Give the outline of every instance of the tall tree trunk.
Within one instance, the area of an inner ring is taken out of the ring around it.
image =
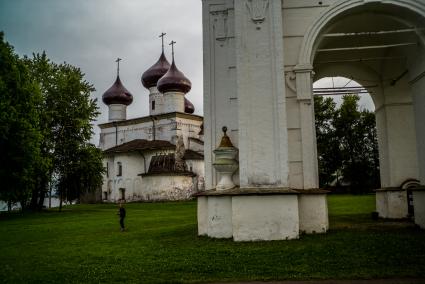
[[[39,183],[37,183],[36,187],[33,189],[30,203],[30,207],[33,211],[37,210],[37,205],[39,193],[39,189],[40,189]]]
[[[39,195],[38,203],[37,207],[38,211],[41,211],[43,208],[44,201],[46,192],[47,192],[48,180],[46,176],[44,176],[41,180],[40,184]]]

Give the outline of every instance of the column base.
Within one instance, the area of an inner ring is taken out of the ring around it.
[[[407,192],[405,189],[395,188],[384,188],[376,190],[376,209],[380,218],[395,219],[399,219],[408,218],[408,207]]]
[[[235,241],[287,240],[299,238],[300,233],[323,233],[327,231],[329,226],[326,196],[327,191],[319,190],[295,190],[287,188],[242,188],[236,188],[229,190],[211,190],[196,194],[198,201],[198,234],[216,238],[231,238]]]

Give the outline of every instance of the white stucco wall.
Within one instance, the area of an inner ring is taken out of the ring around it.
[[[181,115],[188,118],[182,117],[176,114],[165,114],[152,117],[144,117],[134,120],[138,121],[129,120],[117,123],[115,128],[115,124],[109,124],[106,126],[102,126],[100,136],[99,147],[103,150],[128,142],[135,139],[158,140],[162,140],[169,141],[174,144],[177,136],[183,136],[184,143],[187,148],[188,142],[188,137],[201,138],[199,134],[202,121],[198,116],[193,116],[193,120],[190,115]],[[155,125],[155,130],[153,130],[153,125]]]
[[[207,232],[208,236],[216,238],[230,238],[233,236],[232,219],[232,197],[228,196],[214,197],[210,196],[207,201],[208,223]]]
[[[298,203],[297,195],[254,196],[233,196],[232,207],[233,237],[235,241],[277,240],[294,239],[299,237],[299,226]]]
[[[121,195],[120,188],[125,188],[125,198],[127,201],[158,200],[181,200],[191,198],[191,195],[198,190],[198,179],[204,176],[203,160],[190,160],[185,163],[192,166],[193,172],[197,175],[193,177],[167,175],[149,176],[138,176],[148,171],[150,162],[153,156],[160,154],[175,153],[171,150],[162,150],[158,151],[146,151],[142,153],[136,152],[110,154],[104,157],[104,168],[108,162],[109,167],[108,178],[105,173],[102,189],[102,196],[104,199],[106,191],[108,197],[107,201],[111,201],[115,202],[121,199]],[[119,161],[122,165],[122,176],[118,176],[118,165]]]
[[[325,233],[329,228],[327,198],[327,194],[299,194],[298,197],[299,221],[299,226],[300,232],[311,234],[312,233]]]
[[[407,192],[404,190],[383,190],[381,191],[377,191],[376,196],[376,208],[380,218],[397,219],[408,218],[408,209]]]
[[[198,231],[198,235],[203,236],[209,235],[208,234],[208,198],[206,197],[198,197],[197,200],[197,215]]]
[[[185,200],[190,199],[194,191],[193,177],[189,176],[167,175],[154,175],[150,176],[143,176],[142,181],[142,191],[140,195],[142,201],[147,201],[174,200]]]

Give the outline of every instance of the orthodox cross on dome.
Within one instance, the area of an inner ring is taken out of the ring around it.
[[[174,62],[174,46],[176,43],[176,42],[172,40],[169,45],[173,46],[172,47],[172,59]]]
[[[119,76],[119,63],[122,59],[121,58],[117,58],[115,62],[117,62],[117,76]]]
[[[162,52],[164,52],[164,36],[167,34],[162,32],[160,36],[159,37],[161,38],[162,42]]]

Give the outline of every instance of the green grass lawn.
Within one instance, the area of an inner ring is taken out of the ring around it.
[[[356,196],[340,196],[328,197],[329,208],[330,232],[322,235],[303,235],[299,240],[285,241],[236,243],[230,240],[218,240],[197,236],[196,211],[196,201],[171,203],[126,204],[128,232],[120,233],[116,206],[107,204],[95,205],[77,205],[68,207],[61,213],[54,211],[35,214],[0,214],[0,283],[92,283],[125,282],[129,283],[234,281],[249,280],[385,278],[392,277],[425,277],[425,233],[406,222],[373,221],[370,216],[375,209],[374,195]]]

